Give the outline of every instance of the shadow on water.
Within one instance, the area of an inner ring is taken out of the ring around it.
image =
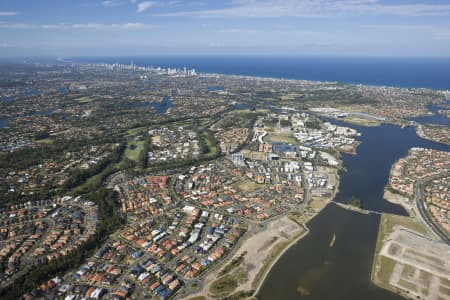
[[[380,216],[375,214],[365,215],[343,209],[335,205],[328,205],[323,211],[308,223],[310,233],[287,251],[275,265],[268,275],[258,295],[261,300],[278,299],[382,299],[404,299],[400,296],[380,288],[373,284],[370,279],[373,257],[377,236]],[[406,215],[406,210],[383,199],[383,194],[392,164],[398,159],[407,155],[409,149],[413,147],[424,147],[448,152],[450,147],[420,138],[416,135],[414,127],[402,128],[392,125],[384,125],[377,127],[366,127],[356,126],[333,120],[334,124],[353,127],[363,135],[357,139],[362,142],[358,147],[356,156],[343,155],[344,166],[348,169],[340,174],[340,189],[334,201],[345,203],[353,196],[359,198],[364,209]],[[336,237],[334,245],[330,248],[330,240],[334,233]]]
[[[325,261],[319,266],[314,267],[306,271],[305,274],[300,277],[298,285],[297,292],[302,296],[306,296],[310,295],[312,290],[319,284],[321,279],[331,270],[332,265],[332,261]]]

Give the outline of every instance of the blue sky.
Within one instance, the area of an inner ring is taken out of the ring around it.
[[[151,1],[131,0],[0,0],[0,56],[42,55],[51,56],[89,56],[209,54],[226,55],[252,54],[267,55],[347,55],[380,56],[450,56],[450,1],[416,0],[204,0],[157,0]]]

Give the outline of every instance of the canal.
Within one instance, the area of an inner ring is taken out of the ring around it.
[[[389,291],[380,288],[373,284],[370,279],[373,257],[380,219],[378,214],[365,215],[343,209],[331,203],[318,215],[308,223],[310,233],[287,251],[279,260],[267,276],[258,295],[261,300],[278,299],[378,299],[404,299]],[[404,208],[383,200],[383,194],[388,178],[391,166],[396,160],[407,155],[408,150],[413,147],[422,147],[445,151],[450,151],[450,147],[420,138],[416,135],[414,127],[402,128],[392,125],[384,125],[377,127],[366,127],[356,126],[333,120],[334,124],[355,128],[363,135],[357,139],[361,142],[357,150],[357,155],[343,155],[343,162],[347,172],[341,172],[339,191],[334,201],[345,203],[353,196],[360,198],[363,208],[375,211],[406,215]],[[336,237],[334,245],[329,246],[334,234]]]

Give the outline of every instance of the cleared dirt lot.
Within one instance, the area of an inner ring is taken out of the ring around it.
[[[263,279],[272,264],[276,261],[292,242],[296,241],[303,233],[306,233],[305,229],[288,217],[285,216],[268,223],[266,228],[250,236],[242,243],[240,247],[227,262],[222,266],[208,275],[205,279],[205,283],[202,290],[197,294],[192,296],[204,296],[209,299],[215,296],[211,291],[212,284],[223,277],[231,275],[239,280],[239,285],[231,292],[249,291],[254,290]],[[220,272],[233,260],[238,258],[243,257],[237,267],[224,275]]]
[[[377,247],[372,275],[374,282],[383,287],[399,293],[408,298],[421,299],[450,299],[450,247],[443,242],[434,239],[423,225],[411,218],[389,215],[383,215],[380,226]]]

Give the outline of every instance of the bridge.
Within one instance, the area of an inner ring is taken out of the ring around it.
[[[382,212],[370,210],[364,209],[350,205],[338,202],[333,201],[330,203],[332,203],[338,206],[347,210],[358,212],[364,214],[373,214],[380,215],[384,214]]]
[[[433,243],[440,244],[445,244],[450,245],[450,240],[444,235],[438,234],[438,235],[440,239],[434,239],[424,235],[411,230],[404,228],[402,228],[399,230],[407,232],[428,240],[429,241]],[[352,211],[358,212],[364,214],[371,214],[382,215],[383,213],[378,211],[368,210],[345,204],[333,201],[330,203],[333,203],[338,206],[345,209]],[[429,224],[425,218],[425,221],[427,225]],[[421,213],[423,213],[422,210]]]

